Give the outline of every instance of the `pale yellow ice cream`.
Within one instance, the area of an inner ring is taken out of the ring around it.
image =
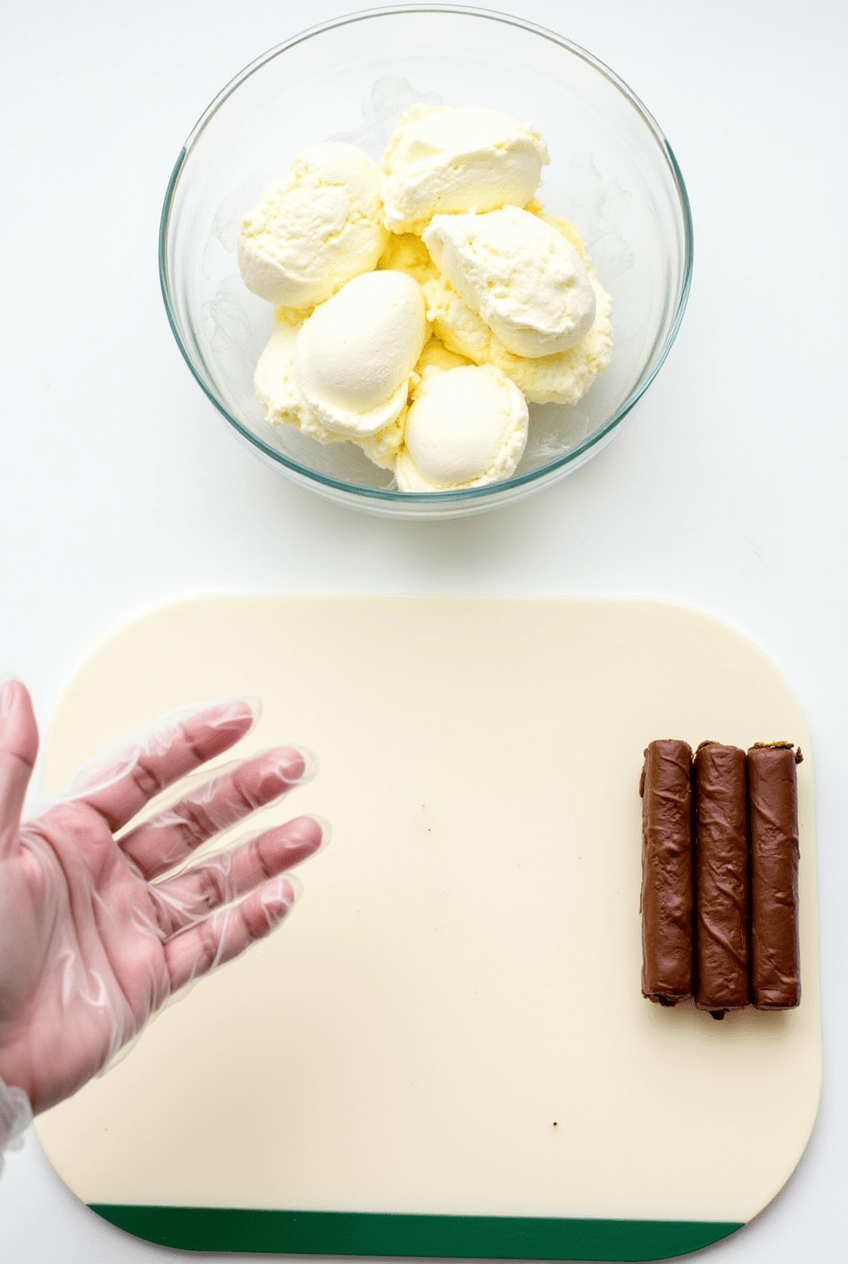
[[[415,106],[400,119],[385,151],[382,172],[368,156],[351,145],[330,143],[302,151],[285,177],[269,186],[258,206],[244,219],[238,259],[246,284],[276,306],[274,330],[257,364],[253,386],[266,420],[273,426],[292,426],[322,444],[353,440],[375,464],[394,473],[399,490],[419,492],[482,486],[511,477],[526,447],[529,419],[528,402],[576,404],[608,363],[612,352],[611,305],[573,223],[546,214],[534,197],[548,150],[534,129],[496,110]]]
[[[443,370],[428,368],[414,391],[406,420],[404,445],[398,455],[395,472],[399,490],[416,492],[479,487],[511,477],[526,446],[528,427],[528,408],[522,393],[498,368],[472,365]]]
[[[470,359],[449,349],[436,335],[432,334],[425,345],[415,369],[416,374],[422,378],[425,369],[437,369],[443,371],[472,363]]]
[[[419,235],[406,233],[404,234],[390,234],[388,240],[377,264],[377,269],[388,269],[406,272],[422,285],[428,280],[438,276],[438,271],[428,250]]]
[[[515,206],[507,206],[485,214],[435,215],[421,236],[439,271],[472,311],[479,315],[508,350],[517,355],[535,359],[570,349],[586,335],[594,322],[596,308],[595,293],[580,254],[553,226],[537,216]]]
[[[293,364],[296,338],[304,321],[284,318],[277,321],[273,332],[258,361],[254,377],[254,389],[266,420],[273,426],[292,426],[321,444],[344,442],[349,436],[328,429],[308,405],[296,382]],[[376,466],[393,471],[397,454],[402,445],[406,410],[406,406],[388,426],[373,435],[359,438],[357,444]]]
[[[293,362],[295,342],[303,320],[277,320],[270,338],[258,360],[253,380],[254,390],[266,420],[273,426],[291,425],[323,443],[341,441],[343,437],[327,430],[318,420],[303,398],[294,377]]]
[[[611,303],[609,297],[593,279],[596,289],[597,312],[593,327],[582,341],[568,351],[532,359],[518,356],[508,350],[479,316],[473,313],[443,278],[424,285],[428,317],[435,333],[448,348],[478,364],[491,364],[501,369],[524,393],[529,402],[575,404],[580,400],[599,373],[607,367],[612,354]]]
[[[309,407],[327,429],[356,439],[373,435],[395,421],[407,402],[411,376],[428,336],[422,287],[404,272],[381,270],[358,275],[308,317],[297,335],[293,360],[294,374],[299,390]]]
[[[383,196],[385,225],[395,234],[422,230],[434,214],[492,210],[508,204],[524,206],[539,186],[542,166],[549,161],[547,149],[540,135],[531,127],[497,110],[478,108],[456,108],[415,105],[400,118],[390,138],[383,157]]]
[[[382,221],[379,167],[368,155],[353,145],[330,142],[309,147],[297,155],[285,177],[269,183],[259,202],[243,219],[238,245],[238,263],[244,283],[253,292],[275,305],[304,310],[326,300],[351,278],[374,268],[388,236]]]
[[[481,317],[471,309],[441,274],[430,278],[423,285],[428,317],[435,335],[451,350],[478,364],[490,363],[498,367],[517,384],[531,403],[576,404],[609,363],[613,351],[612,306],[610,296],[602,287],[576,227],[567,220],[543,214],[537,203],[531,202],[530,207],[534,214],[556,230],[575,250],[582,260],[594,293],[595,315],[591,328],[577,344],[566,351],[534,358],[517,355],[508,349]]]

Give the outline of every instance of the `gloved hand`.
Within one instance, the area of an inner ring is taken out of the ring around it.
[[[188,791],[172,805],[125,829],[150,799],[242,739],[256,719],[248,702],[232,700],[167,715],[154,729],[110,756],[98,772],[82,770],[69,791],[31,818],[21,821],[25,793],[37,751],[37,728],[28,692],[19,681],[7,681],[0,692],[0,1080],[25,1091],[36,1114],[68,1096],[99,1071],[176,991],[276,928],[293,903],[295,891],[283,872],[315,852],[322,840],[323,826],[311,817],[296,818],[230,850],[185,865],[195,848],[311,775],[312,758],[292,746],[267,751]]]

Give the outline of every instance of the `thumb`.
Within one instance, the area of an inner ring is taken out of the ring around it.
[[[38,749],[38,732],[29,692],[20,681],[7,679],[0,687],[0,858],[8,855],[16,848],[23,803]]]

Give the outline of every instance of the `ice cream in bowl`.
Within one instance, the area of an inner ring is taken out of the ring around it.
[[[457,516],[508,503],[572,473],[605,446],[641,399],[672,345],[685,306],[691,270],[691,225],[685,189],[668,142],[645,108],[611,70],[560,36],[498,14],[419,6],[352,15],[298,37],[249,65],[208,108],[189,138],[172,175],[162,215],[160,268],[166,307],[178,344],[200,385],[240,438],[279,472],[336,500],[393,516]]]

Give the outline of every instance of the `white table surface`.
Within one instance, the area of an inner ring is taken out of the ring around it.
[[[155,0],[133,6],[97,0],[19,0],[4,7],[0,81],[3,353],[7,398],[3,419],[0,665],[31,685],[42,728],[80,660],[111,631],[152,606],[197,593],[228,591],[586,595],[644,594],[688,601],[729,621],[761,644],[796,691],[807,716],[816,758],[826,1088],[818,1125],[799,1170],[772,1205],[743,1231],[701,1254],[712,1262],[847,1262],[848,1080],[846,775],[846,450],[845,365],[846,43],[848,12],[840,0],[688,0],[511,0],[513,13],[559,31],[607,62],[635,89],[664,127],[685,174],[695,214],[696,266],[690,305],[678,341],[636,419],[596,461],[550,490],[517,506],[462,521],[408,524],[357,514],[288,484],[237,444],[194,383],[173,343],[160,297],[156,261],[157,224],[165,185],[182,142],[209,99],[246,62],[301,29],[356,7],[325,0],[306,6],[278,0]],[[125,1236],[91,1214],[60,1184],[31,1133],[0,1176],[0,1259],[15,1264],[151,1264],[188,1258]]]

